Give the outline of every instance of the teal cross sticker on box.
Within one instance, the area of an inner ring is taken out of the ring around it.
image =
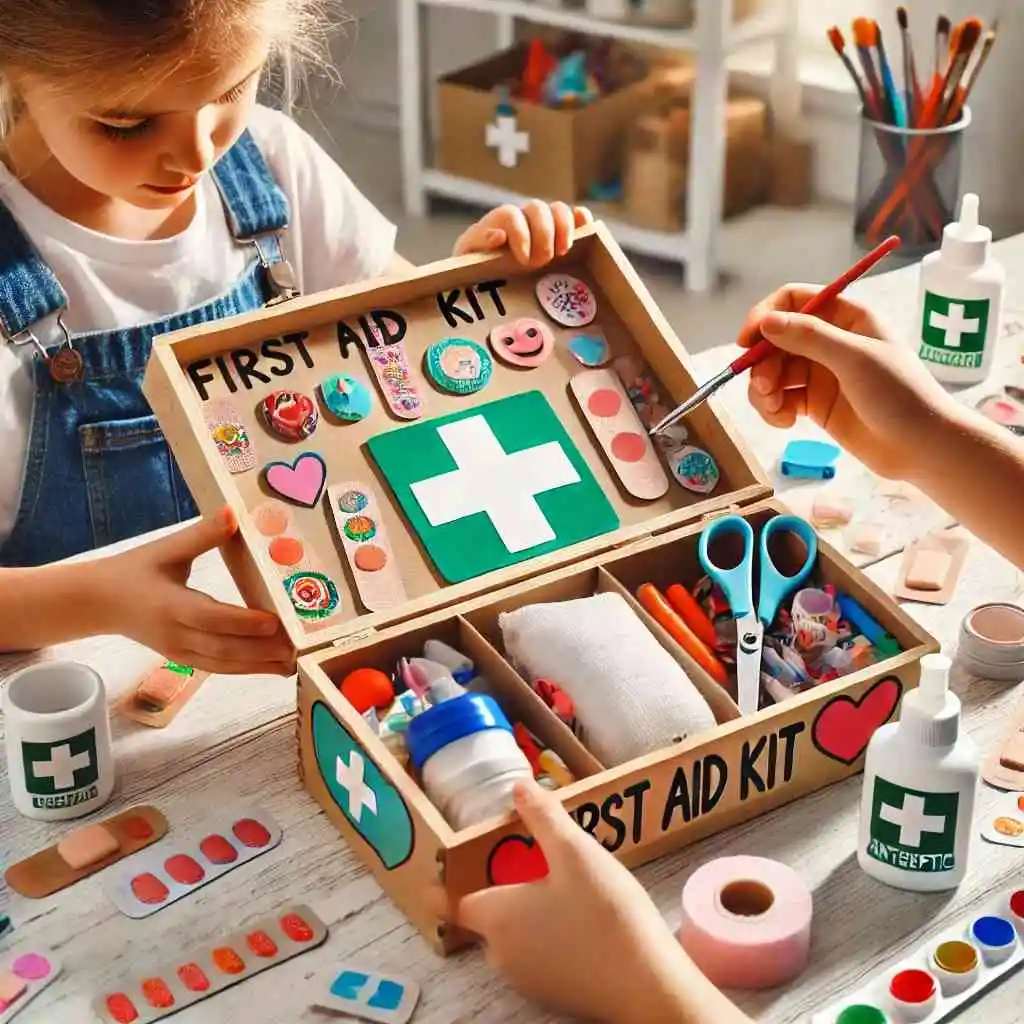
[[[615,530],[620,520],[573,442],[542,393],[534,390],[373,437],[366,445],[441,576],[449,583],[458,583]]]

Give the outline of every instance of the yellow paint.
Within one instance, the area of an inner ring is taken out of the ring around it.
[[[978,958],[976,950],[966,942],[958,940],[953,940],[941,943],[934,953],[935,962],[939,968],[954,974],[964,974],[970,972],[977,966]]]

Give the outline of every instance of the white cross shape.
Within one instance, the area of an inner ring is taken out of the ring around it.
[[[72,755],[69,743],[51,748],[51,760],[33,762],[33,773],[36,778],[51,778],[55,790],[71,789],[74,785],[74,776],[76,771],[89,767],[91,763],[91,755],[87,752]]]
[[[942,815],[925,815],[925,799],[920,796],[907,794],[904,798],[902,809],[883,803],[880,812],[881,819],[900,827],[899,845],[911,848],[920,848],[923,833],[943,834],[946,826],[946,817]]]
[[[505,452],[484,416],[476,415],[440,426],[438,434],[459,468],[413,484],[410,488],[431,525],[440,526],[484,511],[509,553],[516,553],[555,539],[556,535],[536,500],[537,494],[581,481],[580,477],[560,444],[554,441],[511,453]]]
[[[948,314],[941,314],[933,310],[930,315],[929,322],[931,326],[944,332],[944,347],[955,348],[961,347],[961,340],[963,336],[977,333],[980,327],[980,321],[976,319],[965,319],[965,305],[951,302],[948,308]]]
[[[518,164],[518,154],[529,152],[529,133],[518,130],[515,116],[498,114],[495,122],[486,125],[486,145],[497,150],[499,162],[503,167],[513,168]]]
[[[339,754],[336,758],[336,782],[348,793],[349,813],[356,823],[360,822],[364,806],[372,814],[377,815],[377,805],[376,796],[371,787],[364,782],[365,763],[361,754],[353,749],[348,765]]]

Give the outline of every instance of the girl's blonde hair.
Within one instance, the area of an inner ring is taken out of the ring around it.
[[[319,63],[325,61],[329,0],[0,0],[0,136],[5,135],[17,114],[17,79],[20,74],[32,75],[79,94],[95,93],[113,99],[112,90],[123,92],[159,81],[197,53],[227,55],[259,33],[268,41],[278,70],[288,72],[307,58]]]

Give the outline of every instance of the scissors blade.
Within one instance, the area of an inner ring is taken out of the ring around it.
[[[737,640],[737,704],[742,715],[757,713],[759,706],[761,664],[764,628],[756,614],[751,613],[736,620]]]

